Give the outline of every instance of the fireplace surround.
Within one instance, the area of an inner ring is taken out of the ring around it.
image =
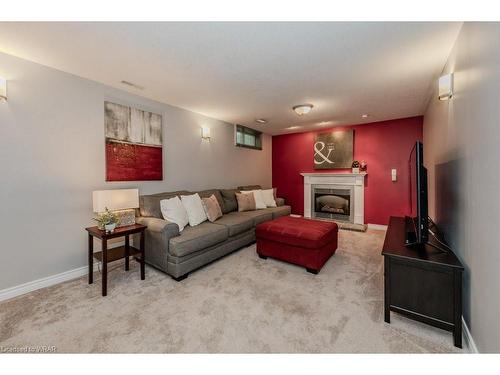
[[[315,218],[355,224],[364,225],[364,186],[366,173],[300,173],[304,178],[304,217],[309,218]]]

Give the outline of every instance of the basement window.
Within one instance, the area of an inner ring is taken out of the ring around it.
[[[236,146],[260,150],[262,150],[262,142],[261,137],[262,133],[256,130],[240,125],[235,125],[235,134],[236,132],[235,142]]]

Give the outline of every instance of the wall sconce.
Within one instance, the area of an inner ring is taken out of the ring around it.
[[[0,77],[0,101],[6,101],[7,99],[7,82],[5,78]]]
[[[202,139],[206,140],[210,140],[211,136],[210,135],[210,128],[206,127],[202,127],[201,129]]]
[[[439,78],[439,97],[438,95],[439,100],[448,100],[452,98],[453,94],[453,73],[449,73],[451,74],[444,75]]]

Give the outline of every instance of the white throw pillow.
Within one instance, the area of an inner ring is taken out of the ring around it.
[[[197,193],[193,195],[181,196],[181,200],[183,205],[187,212],[189,223],[190,226],[194,226],[198,225],[207,220],[207,216],[203,207],[202,201],[199,195]]]
[[[177,196],[169,199],[165,199],[160,201],[160,207],[163,218],[168,221],[175,223],[179,226],[180,233],[188,223],[188,215],[180,199]]]
[[[255,203],[256,205],[256,209],[263,209],[267,208],[267,207],[262,194],[262,190],[252,190],[250,191],[241,191],[241,193],[247,194],[249,193],[253,193],[254,195]]]
[[[269,189],[265,190],[261,190],[264,202],[265,203],[267,207],[277,207],[276,200],[275,202],[274,195],[274,189]]]

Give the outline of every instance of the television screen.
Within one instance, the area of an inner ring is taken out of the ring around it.
[[[409,161],[409,203],[410,210],[409,215],[410,227],[412,239],[407,238],[407,243],[423,243],[427,242],[428,236],[427,188],[427,171],[423,164],[423,146],[421,142],[417,141],[410,154]]]

